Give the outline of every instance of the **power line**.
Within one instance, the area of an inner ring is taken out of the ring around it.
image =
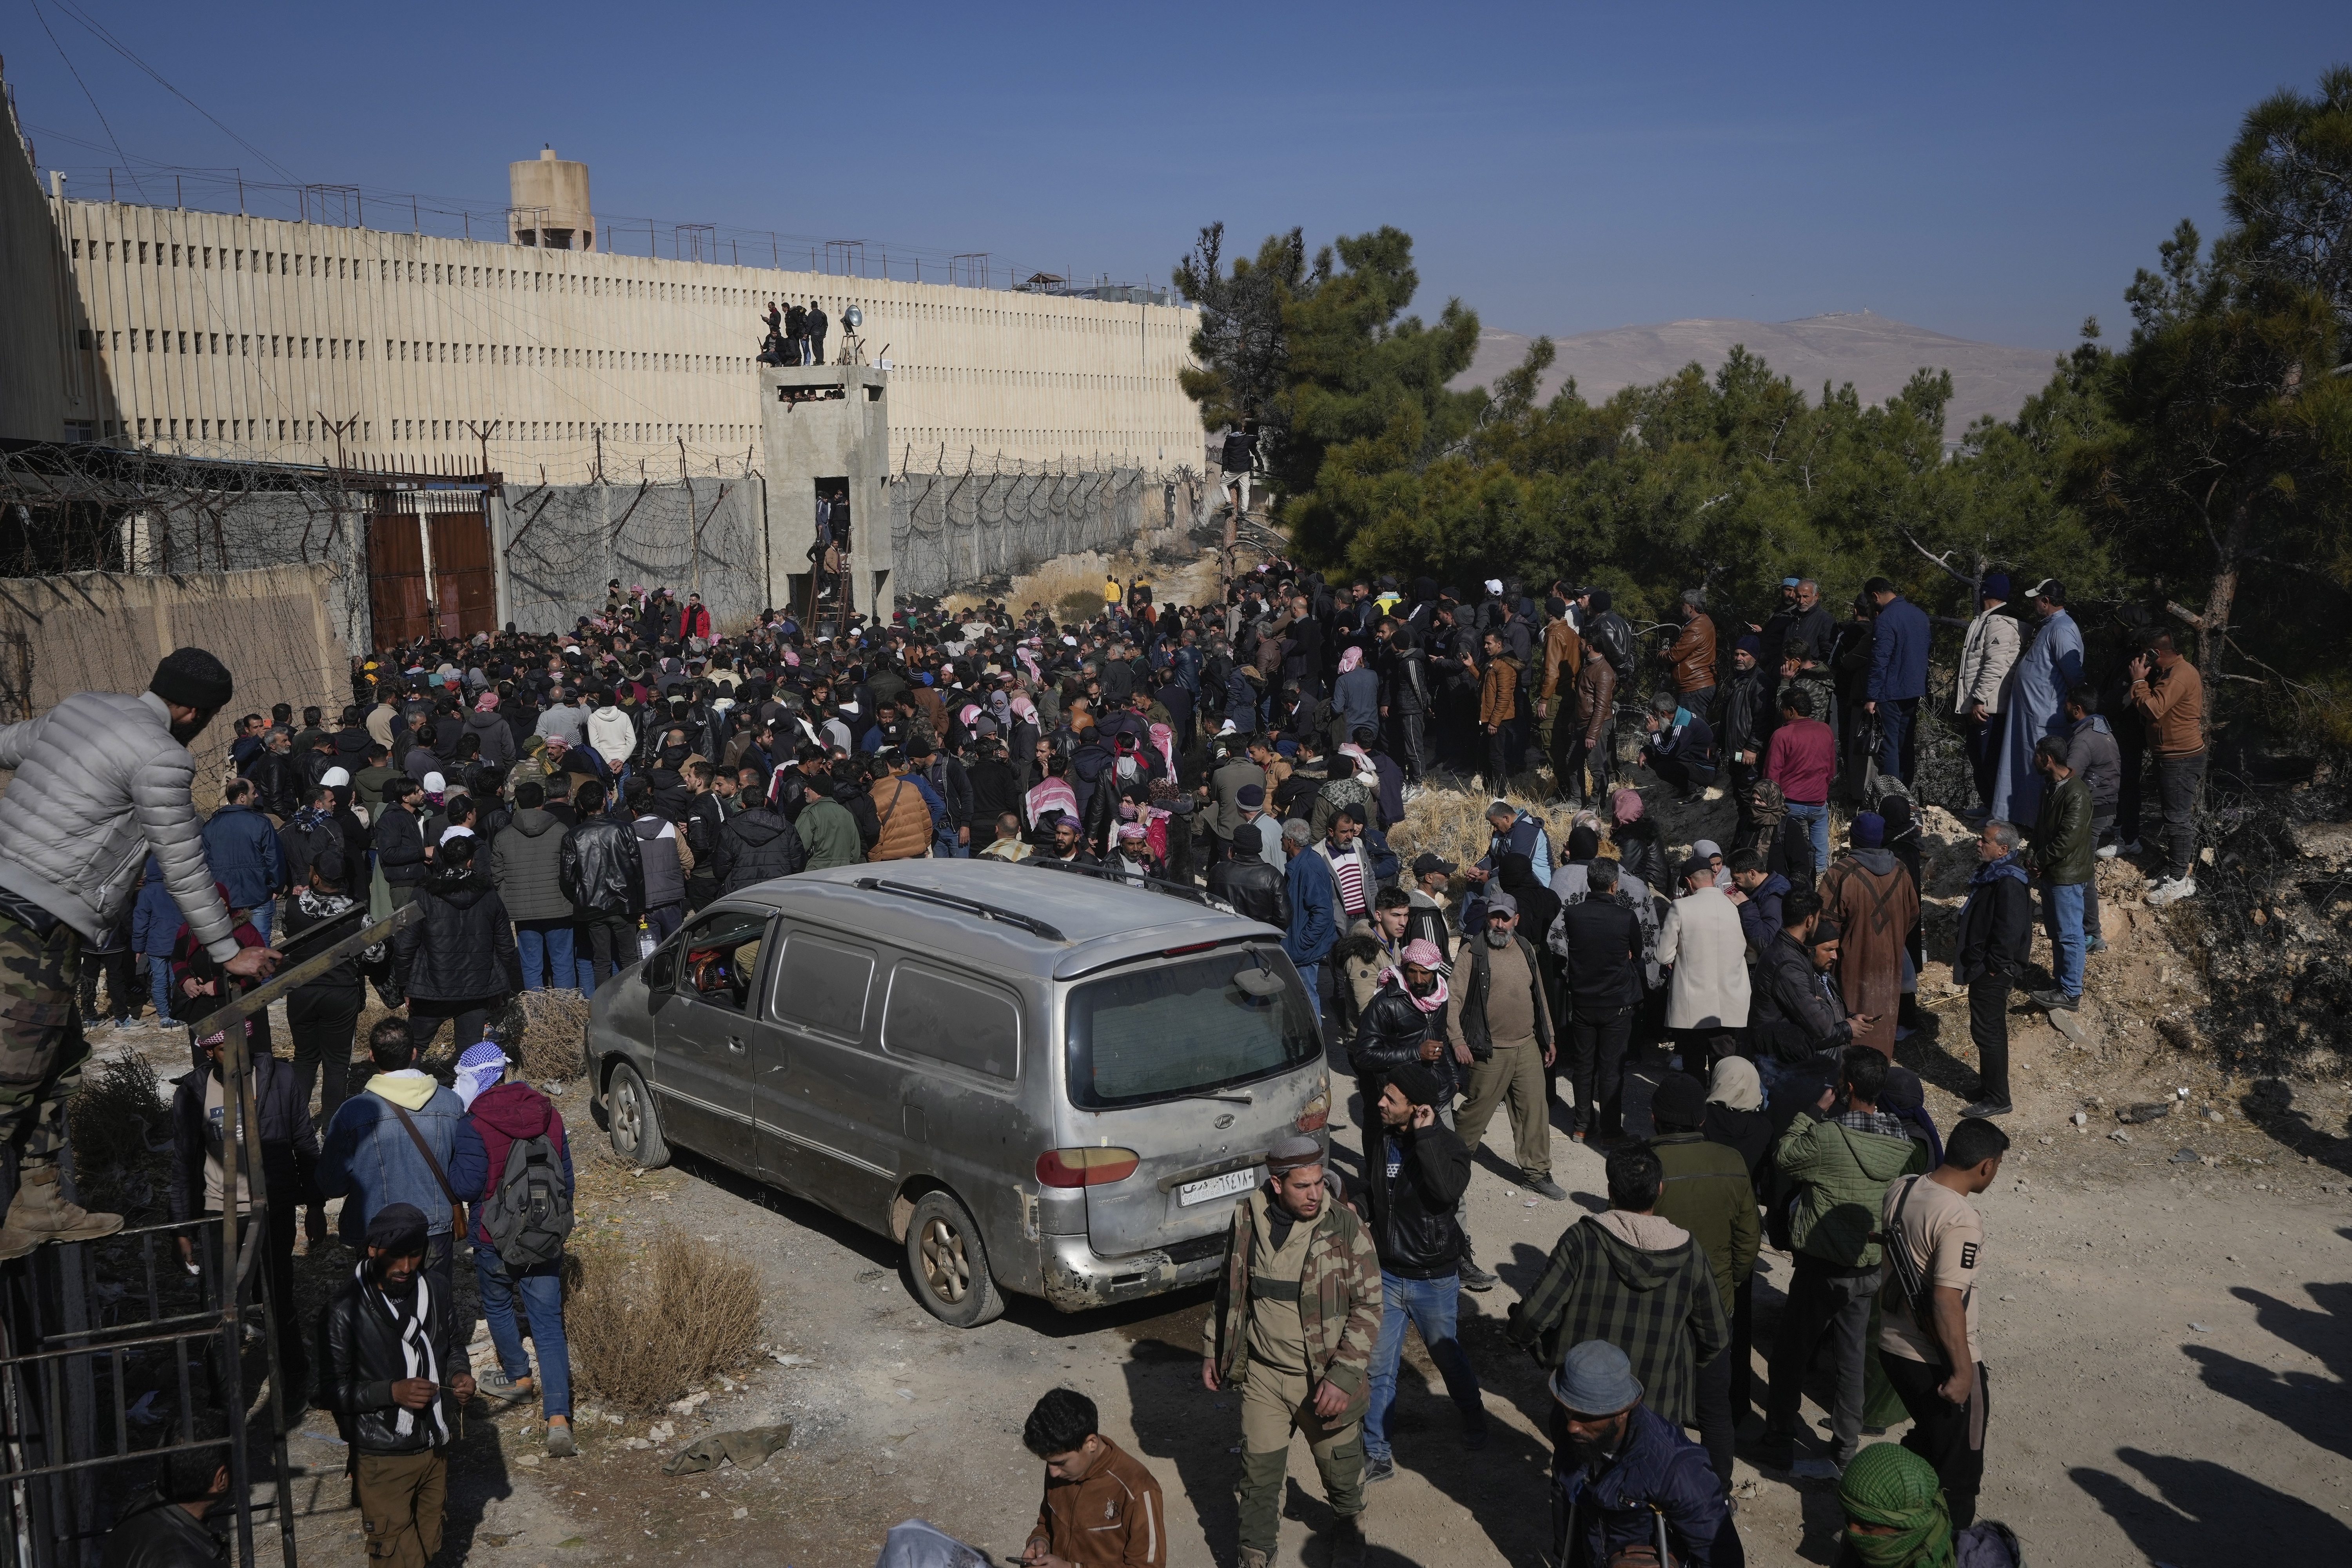
[[[116,154],[123,159],[127,167],[129,160],[97,100],[50,26],[37,0],[31,0],[37,16],[68,69],[89,100]],[[144,195],[143,185],[140,185],[134,172],[131,181],[143,200]]]
[[[299,183],[292,172],[231,130],[226,124],[187,96],[69,0],[54,0],[59,8],[106,44],[234,141],[289,182]]]

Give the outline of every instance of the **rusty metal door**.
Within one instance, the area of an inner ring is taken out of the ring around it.
[[[468,637],[477,633],[496,633],[497,608],[496,577],[486,516],[479,512],[436,513],[429,517],[435,602],[442,637]]]
[[[368,538],[373,647],[379,651],[402,645],[430,631],[429,594],[419,518],[408,513],[380,512],[370,517]]]

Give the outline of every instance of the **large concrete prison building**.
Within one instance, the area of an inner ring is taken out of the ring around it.
[[[990,289],[612,254],[613,233],[587,215],[585,168],[547,157],[514,165],[509,229],[516,244],[79,199],[39,185],[12,110],[0,164],[0,437],[97,440],[197,457],[308,464],[343,460],[430,471],[490,471],[559,483],[605,479],[677,478],[682,455],[694,472],[761,464],[761,316],[768,301],[818,300],[832,321],[827,358],[840,358],[848,308],[863,311],[864,363],[890,362],[892,461],[929,469],[977,457],[1115,463],[1152,472],[1202,462],[1199,414],[1179,385],[1197,314],[1182,305]]]

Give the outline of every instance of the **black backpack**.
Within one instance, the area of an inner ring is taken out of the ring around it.
[[[499,1258],[511,1270],[521,1270],[560,1259],[574,1222],[572,1198],[552,1143],[544,1133],[511,1142],[503,1174],[488,1193],[481,1207],[481,1221]]]

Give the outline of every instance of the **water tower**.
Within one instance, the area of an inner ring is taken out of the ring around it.
[[[550,248],[593,251],[597,248],[591,209],[588,168],[583,163],[559,160],[551,146],[544,146],[537,160],[510,163],[509,242]]]

